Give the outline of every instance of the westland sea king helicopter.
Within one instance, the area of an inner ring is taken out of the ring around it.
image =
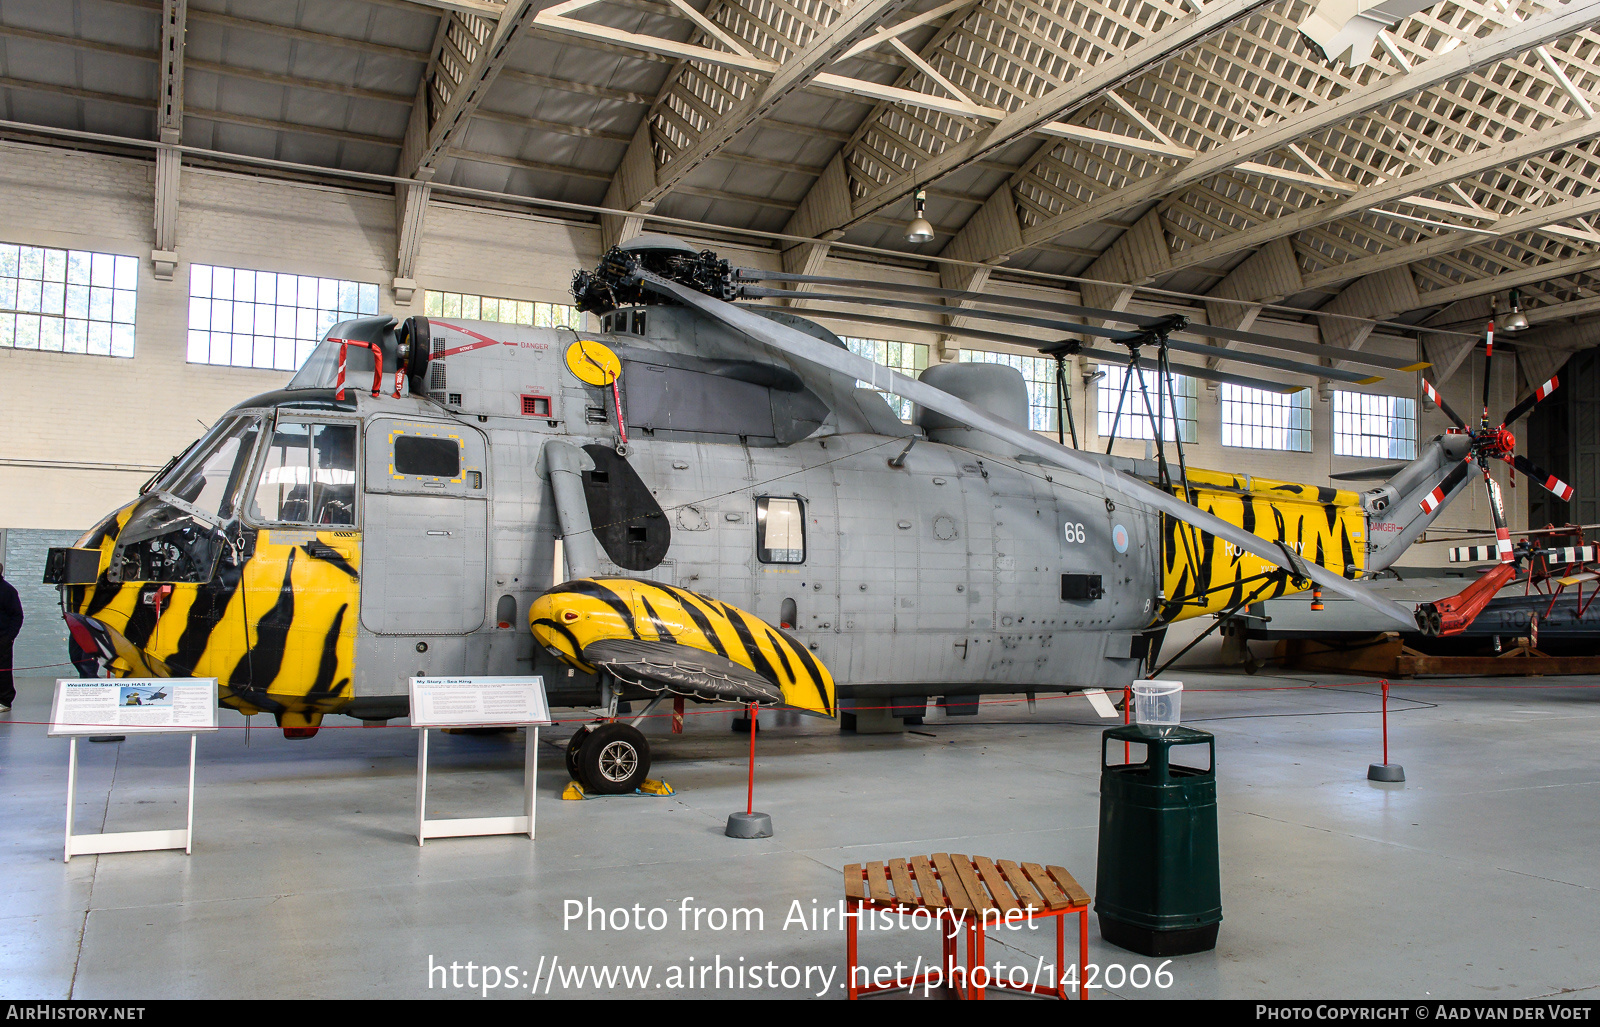
[[[768,301],[804,284],[810,301],[942,313],[946,298],[967,301],[962,317],[1047,329],[1063,341],[1045,344],[969,327],[942,332],[1041,346],[1061,370],[1069,353],[1128,363],[1117,417],[1141,408],[1157,431],[1171,421],[1173,372],[1286,393],[1299,387],[1169,360],[1174,350],[1342,381],[1375,381],[1369,370],[1415,370],[1407,360],[1156,317],[992,295],[745,270],[669,237],[644,235],[606,253],[597,268],[573,276],[578,308],[599,315],[599,333],[445,319],[369,317],[336,324],[285,388],[243,401],[72,548],[52,550],[45,580],[59,584],[73,639],[120,676],[216,676],[226,706],[271,714],[289,737],[309,737],[331,712],[376,722],[407,715],[409,676],[543,674],[553,706],[598,709],[567,750],[569,767],[590,792],[631,792],[649,770],[649,746],[622,703],[670,698],[793,708],[866,728],[893,715],[918,716],[933,695],[952,713],[974,712],[980,695],[1124,689],[1154,657],[1165,625],[1310,587],[1348,597],[1411,629],[1415,614],[1351,580],[1390,565],[1467,481],[1456,468],[1483,448],[1468,434],[1440,435],[1384,483],[1358,493],[1189,467],[1184,457],[1134,460],[1087,452],[1028,430],[1028,389],[1016,369],[988,363],[938,364],[914,380],[853,353],[828,329]],[[913,424],[900,421],[884,394],[914,403]],[[1085,347],[1084,337],[1124,347],[1110,354]],[[845,311],[863,323],[903,322]],[[1269,351],[1222,349],[1207,338]],[[1343,364],[1299,363],[1283,353]]]

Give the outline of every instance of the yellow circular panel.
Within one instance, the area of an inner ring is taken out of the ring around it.
[[[621,369],[620,359],[607,347],[597,341],[579,340],[568,347],[565,356],[566,364],[575,376],[587,384],[600,387],[608,386],[619,377]]]

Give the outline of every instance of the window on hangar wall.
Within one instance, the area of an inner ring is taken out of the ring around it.
[[[1028,390],[1030,429],[1037,431],[1054,432],[1057,428],[1058,406],[1055,360],[1048,358],[962,348],[959,357],[961,361],[999,364],[1016,368],[1023,376]]]
[[[893,342],[863,338],[844,337],[843,341],[851,352],[865,357],[914,379],[927,367],[929,350],[925,344]],[[885,398],[902,421],[910,421],[914,405],[899,397],[885,394]],[[857,381],[857,387],[866,388],[871,385],[864,381]]]
[[[1416,401],[1410,398],[1335,390],[1333,406],[1334,453],[1341,456],[1374,457],[1395,460],[1411,460],[1416,458]]]
[[[565,326],[580,330],[584,326],[583,316],[575,306],[535,301],[516,300],[428,290],[424,295],[424,316],[432,317],[490,321],[527,326],[551,328]]]
[[[1289,394],[1282,394],[1225,383],[1221,385],[1222,429],[1222,446],[1229,447],[1304,452],[1312,452],[1312,436],[1310,418],[1310,389],[1305,389]]]
[[[134,354],[134,332],[139,258],[114,254],[0,243],[0,347],[131,358]]]
[[[379,314],[377,284],[198,264],[190,265],[190,300],[187,360],[193,363],[291,371],[299,368],[328,329],[342,320]]]
[[[1125,365],[1098,364],[1095,368],[1105,374],[1097,383],[1097,434],[1103,438],[1110,438],[1115,420],[1117,439],[1153,439],[1152,421],[1144,406],[1147,393],[1151,411],[1163,410],[1163,439],[1175,439],[1175,428],[1181,428],[1183,443],[1196,443],[1198,438],[1197,415],[1197,381],[1192,377],[1173,374],[1168,396],[1163,404],[1159,391],[1160,377],[1155,371],[1140,369],[1138,376],[1129,382],[1126,396],[1122,394],[1123,381],[1128,372]],[[1121,402],[1121,415],[1117,417],[1119,398]],[[1139,389],[1142,379],[1144,390]]]

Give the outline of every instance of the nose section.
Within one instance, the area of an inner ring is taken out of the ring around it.
[[[584,617],[577,604],[581,597],[569,590],[556,587],[542,594],[533,601],[528,612],[530,629],[536,642],[568,663],[587,669],[581,655],[583,648],[591,639],[580,634]]]

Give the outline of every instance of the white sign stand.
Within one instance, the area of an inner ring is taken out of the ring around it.
[[[195,775],[198,731],[216,731],[217,679],[122,679],[59,679],[47,734],[53,737],[69,736],[69,758],[65,826],[64,862],[76,855],[179,849],[192,853]],[[77,736],[111,731],[131,734],[189,733],[190,741],[186,823],[182,829],[74,834],[77,781]]]
[[[419,730],[417,765],[417,838],[420,847],[429,838],[481,836],[526,833],[530,839],[535,838],[538,726],[551,724],[542,676],[524,677],[436,678],[410,678],[412,726]],[[525,726],[523,810],[521,815],[428,820],[426,814],[427,774],[429,730],[438,727],[510,727]]]

